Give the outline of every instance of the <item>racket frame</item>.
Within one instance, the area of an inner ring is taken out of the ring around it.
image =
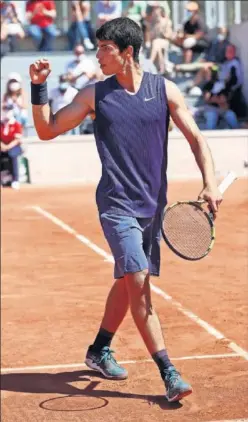
[[[169,248],[177,255],[183,259],[190,261],[197,261],[207,256],[211,251],[214,245],[215,239],[215,227],[213,219],[213,215],[211,212],[209,213],[205,211],[202,207],[202,204],[206,202],[202,200],[196,201],[189,201],[183,200],[185,201],[178,201],[174,203],[165,209],[163,216],[163,221],[164,223],[164,218],[167,213],[170,210],[176,206],[184,204],[187,204],[194,207],[198,208],[205,216],[208,221],[209,224],[211,229],[211,241],[209,246],[205,253],[201,256],[196,258],[191,258],[186,256],[182,254],[173,247],[167,238],[165,234],[163,224],[162,225],[161,229],[163,238]]]
[[[201,257],[197,258],[190,258],[185,256],[176,250],[170,243],[166,237],[162,224],[161,230],[162,234],[164,240],[168,246],[175,254],[184,259],[191,261],[196,261],[201,259],[205,257],[212,250],[215,240],[215,227],[213,219],[213,214],[211,211],[207,213],[202,207],[202,205],[207,202],[203,200],[197,200],[195,201],[179,201],[174,203],[165,209],[163,216],[163,222],[166,213],[172,208],[180,204],[188,204],[195,207],[199,209],[203,212],[209,223],[211,228],[211,241],[210,245],[205,253]],[[218,187],[219,191],[223,194],[231,185],[238,177],[234,171],[229,171],[225,178],[223,180]]]

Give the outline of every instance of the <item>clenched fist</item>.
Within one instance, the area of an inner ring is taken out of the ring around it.
[[[45,82],[48,76],[51,72],[51,69],[49,61],[45,59],[40,59],[31,64],[29,70],[30,77],[33,84],[41,84]]]

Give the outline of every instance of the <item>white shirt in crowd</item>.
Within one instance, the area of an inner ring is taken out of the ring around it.
[[[74,60],[68,63],[66,67],[65,73],[71,72],[73,76],[77,76],[84,72],[87,73],[95,73],[96,69],[96,67],[93,61],[89,58],[83,54],[79,61]],[[89,81],[89,79],[87,75],[82,75],[84,76],[79,77],[73,85],[74,87],[78,89],[82,89]]]
[[[118,0],[115,0],[109,1],[108,6],[104,0],[100,0],[96,2],[95,3],[95,11],[96,15],[100,18],[103,17],[100,15],[111,15],[114,17],[112,18],[121,17],[122,11],[122,1]]]
[[[59,110],[72,102],[72,101],[78,92],[78,90],[70,86],[69,86],[65,92],[63,93],[60,91],[58,87],[51,90],[50,93],[49,97],[49,101],[51,101],[51,109],[53,114],[54,114]]]
[[[12,0],[11,2],[15,7],[18,18],[23,25],[25,25],[27,23],[26,20],[26,1],[24,0]]]

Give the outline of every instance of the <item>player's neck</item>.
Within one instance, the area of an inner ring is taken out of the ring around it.
[[[139,89],[142,81],[143,75],[143,71],[140,66],[139,64],[134,64],[131,66],[129,66],[123,69],[120,73],[116,74],[116,78],[118,82],[122,87],[128,91],[133,93],[138,92]]]

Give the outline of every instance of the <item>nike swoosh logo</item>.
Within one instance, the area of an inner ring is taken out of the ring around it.
[[[147,101],[151,101],[151,100],[156,98],[157,97],[152,97],[150,98],[145,98],[144,101],[146,102]]]

